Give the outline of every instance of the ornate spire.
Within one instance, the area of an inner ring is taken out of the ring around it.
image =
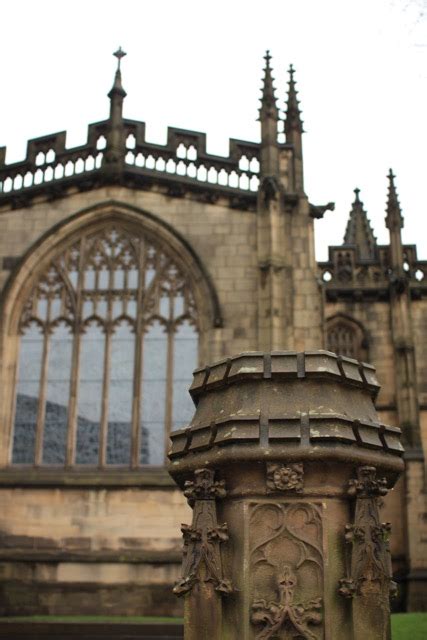
[[[363,260],[375,259],[376,250],[377,246],[375,237],[366,212],[363,207],[363,202],[359,199],[360,189],[354,189],[355,197],[350,214],[344,238],[344,244],[355,245],[358,252],[358,257]]]
[[[127,95],[122,85],[121,74],[121,61],[123,57],[127,55],[120,46],[119,49],[115,52],[113,54],[118,60],[113,86],[108,95],[108,96],[112,101],[116,95],[123,99]]]
[[[268,49],[264,58],[266,62],[264,70],[264,74],[262,91],[261,106],[259,111],[260,115],[260,120],[263,120],[267,118],[272,118],[277,121],[279,117],[279,113],[276,101],[274,85],[273,84],[272,70],[270,65],[271,57]]]
[[[386,216],[385,220],[387,228],[390,230],[403,228],[404,222],[398,197],[394,181],[395,175],[394,177],[393,173],[391,168],[387,177],[389,181],[388,192],[388,196],[386,210]]]
[[[299,106],[299,102],[297,98],[298,91],[296,89],[296,83],[294,79],[294,69],[291,63],[289,69],[288,96],[285,121],[284,126],[284,130],[288,138],[291,131],[295,131],[302,135],[303,131],[303,122],[301,118],[301,112]]]
[[[263,85],[262,91],[261,106],[259,112],[259,120],[261,125],[260,173],[262,178],[267,176],[279,178],[279,150],[277,137],[277,125],[279,118],[279,111],[276,102],[273,83],[272,70],[270,65],[271,57],[268,49],[264,58],[265,62]]]

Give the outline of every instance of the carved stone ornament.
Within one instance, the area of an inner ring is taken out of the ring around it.
[[[195,471],[195,481],[186,481],[184,487],[184,494],[187,499],[190,506],[194,505],[196,500],[214,500],[218,498],[223,498],[226,496],[225,481],[214,481],[214,471],[210,469],[200,469]]]
[[[176,584],[173,591],[178,597],[190,592],[195,584],[201,581],[213,583],[215,590],[222,595],[230,594],[233,590],[230,580],[223,577],[220,549],[220,545],[228,540],[228,533],[227,524],[218,525],[215,500],[226,495],[223,481],[214,482],[214,471],[210,469],[200,469],[195,471],[195,482],[187,481],[185,485],[184,493],[193,509],[193,517],[191,526],[183,524],[181,528],[184,542],[182,570],[182,577]]]
[[[275,176],[265,176],[262,180],[260,187],[260,192],[265,203],[267,204],[271,201],[277,199],[281,190],[280,186]]]
[[[320,586],[323,582],[323,531],[321,505],[300,502],[278,503],[264,502],[252,505],[250,520],[250,571],[252,586],[251,622],[257,626],[264,625],[257,633],[256,640],[287,637],[304,638],[310,640],[319,640],[323,635],[322,630],[311,631],[310,625],[322,625],[322,602]]]
[[[379,509],[381,505],[381,497],[387,494],[387,484],[385,479],[376,479],[376,468],[366,466],[358,469],[357,478],[350,481],[348,493],[352,497],[356,497],[354,524],[347,524],[345,530],[345,542],[352,547],[349,556],[349,568],[348,575],[339,581],[339,592],[343,597],[350,598],[357,596],[376,596],[395,595],[396,585],[392,579],[392,573],[389,540],[391,528],[390,523],[380,523],[379,514]]]
[[[256,640],[267,640],[271,638],[278,638],[280,632],[287,630],[295,637],[308,640],[317,640],[317,636],[310,630],[309,625],[318,625],[322,623],[322,599],[318,598],[301,603],[294,603],[294,590],[297,582],[295,574],[289,566],[284,566],[282,575],[278,579],[279,602],[268,602],[264,600],[255,601],[252,605],[251,621],[255,625],[263,625],[263,629],[257,633]]]
[[[275,463],[267,463],[267,489],[268,493],[280,491],[286,491],[300,493],[303,491],[304,483],[303,475],[304,471],[302,463],[293,463],[286,465]]]

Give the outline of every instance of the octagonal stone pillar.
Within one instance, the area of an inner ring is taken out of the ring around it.
[[[195,371],[190,391],[197,408],[190,426],[172,433],[169,472],[183,491],[193,509],[193,522],[183,525],[184,548],[182,576],[174,591],[185,598],[185,640],[257,640],[294,638],[312,640],[382,640],[390,638],[390,592],[393,588],[388,540],[390,526],[379,519],[380,498],[392,487],[403,468],[400,430],[380,423],[373,402],[379,389],[373,366],[324,351],[308,352],[245,353]]]

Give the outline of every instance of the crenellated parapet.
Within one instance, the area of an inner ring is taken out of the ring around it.
[[[378,245],[376,259],[362,260],[358,257],[357,246],[344,244],[340,246],[330,246],[328,260],[318,263],[320,278],[326,291],[326,296],[329,301],[344,300],[388,300],[390,295],[390,286],[409,287],[410,292],[413,299],[427,296],[427,261],[417,259],[416,245],[404,245],[404,263],[403,276],[399,277],[395,274],[390,261],[390,249],[388,245]]]
[[[390,169],[386,224],[391,232],[391,245],[378,245],[371,225],[359,196],[360,190],[355,188],[355,200],[352,205],[343,242],[341,246],[329,246],[328,261],[318,263],[320,278],[325,288],[327,300],[333,302],[339,300],[343,301],[350,300],[390,300],[392,294],[408,291],[412,300],[427,296],[427,261],[418,260],[416,245],[403,245],[400,231],[403,225],[403,220],[394,183],[394,177]]]
[[[5,163],[6,149],[0,148],[0,205],[25,206],[36,196],[44,195],[50,198],[61,197],[71,185],[84,190],[112,181],[135,187],[150,189],[156,184],[165,186],[174,196],[183,195],[188,191],[205,192],[207,202],[223,195],[229,197],[235,205],[244,208],[255,208],[259,179],[259,143],[230,139],[228,158],[208,153],[206,149],[206,134],[169,126],[165,145],[148,142],[145,136],[145,122],[123,119],[125,147],[125,162],[123,167],[113,175],[106,175],[105,160],[110,120],[89,124],[86,144],[72,148],[66,149],[66,132],[60,132],[28,141],[26,157],[23,161],[9,164]]]
[[[234,209],[256,211],[261,178],[271,174],[271,167],[265,163],[265,136],[262,131],[262,143],[229,139],[229,152],[226,157],[208,153],[205,133],[172,127],[168,127],[166,145],[146,141],[145,122],[123,118],[123,102],[127,94],[122,84],[120,63],[126,53],[120,49],[114,53],[118,61],[112,88],[108,94],[110,105],[109,118],[89,125],[86,143],[67,149],[65,130],[28,141],[25,160],[6,164],[6,147],[0,147],[0,208],[19,208],[31,205],[32,201],[54,200],[76,191],[86,191],[111,184],[144,190],[155,190],[171,197],[190,197],[204,203],[215,204],[218,200]],[[297,151],[294,140],[278,141],[278,109],[269,129],[270,141],[275,154],[277,168],[283,165],[284,192],[282,196],[286,209],[293,210],[302,192],[295,179],[293,166]],[[264,110],[274,97],[268,59],[267,82]],[[310,217],[322,217],[324,212],[331,205],[321,206],[310,205]]]

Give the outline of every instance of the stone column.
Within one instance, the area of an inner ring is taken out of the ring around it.
[[[384,640],[390,637],[389,595],[393,587],[388,539],[391,525],[380,522],[381,497],[392,487],[403,468],[399,429],[380,424],[373,402],[379,388],[372,366],[323,351],[303,352],[246,353],[195,371],[191,393],[197,408],[188,428],[172,433],[169,470],[193,507],[193,523],[183,525],[184,553],[182,576],[174,591],[185,598],[185,640],[305,639],[310,640]]]

